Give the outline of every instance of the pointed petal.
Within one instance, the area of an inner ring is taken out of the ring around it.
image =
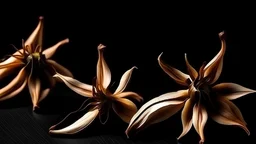
[[[25,46],[29,45],[32,48],[37,48],[35,47],[40,46],[40,50],[42,47],[43,31],[43,17],[39,17],[39,22],[37,26],[30,36],[29,37],[25,42]]]
[[[52,77],[56,77],[61,79],[66,85],[67,86],[72,90],[80,95],[87,97],[92,97],[92,86],[81,82],[77,80],[72,78],[72,77],[65,76],[58,73],[57,73]]]
[[[49,60],[48,58],[47,63],[48,63],[53,66],[56,71],[56,72],[69,77],[73,77],[73,74],[66,68],[56,62],[52,60]]]
[[[225,103],[229,106],[231,111],[233,112],[236,117],[246,125],[246,123],[241,112],[237,106],[232,102],[228,100],[225,100]]]
[[[188,72],[190,76],[190,77],[192,80],[193,81],[198,77],[198,73],[197,72],[193,67],[194,66],[191,66],[187,58],[187,54],[185,54],[185,60]]]
[[[130,133],[135,130],[139,131],[151,125],[152,124],[160,122],[165,120],[173,115],[182,108],[186,99],[188,98],[188,91],[186,90],[182,90],[180,91],[167,93],[152,99],[143,105],[132,118],[130,121],[128,128],[126,130],[126,134],[128,137]]]
[[[122,76],[120,81],[119,85],[114,93],[115,94],[117,94],[123,92],[123,91],[126,87],[131,77],[131,75],[134,69],[136,68],[137,70],[137,67],[133,66],[135,67],[133,67],[125,72]]]
[[[115,111],[115,112],[124,122],[129,123],[131,118],[132,118],[133,115],[137,112],[137,108],[135,104],[131,101],[127,99],[123,98],[119,98],[115,100],[117,101],[115,102],[114,102],[112,106],[114,111]]]
[[[22,85],[24,82],[25,80],[26,82],[26,75],[25,68],[26,67],[22,68],[18,74],[9,84],[4,87],[0,89],[0,101],[10,98],[16,95],[13,94],[17,94],[18,91],[15,90],[20,89],[17,87],[22,87]],[[10,95],[12,96],[7,96]],[[15,91],[17,92],[14,92]]]
[[[98,84],[100,84],[106,89],[109,85],[111,81],[111,73],[109,68],[106,62],[105,61],[103,54],[103,50],[105,47],[104,45],[100,44],[98,47],[98,54],[99,56],[97,64],[97,78]]]
[[[99,112],[99,109],[95,109],[93,110],[92,110],[88,112],[82,117],[72,124],[62,129],[57,130],[51,129],[50,129],[49,133],[54,134],[74,134],[79,132],[89,126],[97,116]]]
[[[69,39],[67,39],[69,38],[65,39],[50,47],[46,49],[42,52],[45,56],[47,60],[48,59],[51,58],[55,53],[58,48],[63,45],[67,43],[69,43]]]
[[[0,69],[9,69],[16,68],[16,67],[24,65],[24,63],[19,61],[18,62],[14,62],[7,64],[0,65]]]
[[[40,97],[41,86],[41,82],[39,78],[37,77],[32,77],[32,75],[30,75],[28,79],[28,86],[32,101],[33,105],[33,109],[38,106],[39,97]]]
[[[206,123],[208,119],[208,115],[206,110],[203,105],[198,104],[194,105],[193,112],[193,114],[192,121],[195,129],[200,136],[201,140],[200,139],[200,143],[203,143],[205,141],[204,132],[204,128]]]
[[[183,130],[179,137],[178,136],[178,140],[182,138],[185,134],[186,135],[191,128],[192,126],[192,119],[193,111],[194,103],[191,103],[193,102],[189,99],[188,99],[185,104],[183,109],[181,115]]]
[[[1,75],[0,79],[4,78],[6,76],[11,73],[14,69],[19,67],[24,65],[23,64],[19,59],[18,59],[12,56],[7,59],[1,62],[0,63],[0,75]],[[22,52],[22,49],[19,49],[21,50],[15,52],[13,55],[20,56],[21,56],[20,52]]]
[[[14,69],[25,65],[21,62],[17,60],[13,60],[15,61],[7,64],[0,64],[0,79],[1,79],[13,72]]]
[[[46,78],[45,76],[46,80],[47,78],[46,82],[48,80],[49,83],[48,84],[50,85],[46,86],[48,87],[42,90],[40,95],[39,102],[40,102],[46,98],[50,92],[51,88],[55,86],[56,82],[56,79],[54,78],[53,77],[47,70],[44,70]]]
[[[158,62],[160,66],[163,70],[166,73],[179,84],[182,85],[186,86],[190,85],[188,83],[188,79],[190,79],[189,75],[185,74],[179,70],[175,68],[174,68],[169,65],[165,63],[161,60],[161,57],[163,53],[161,53],[158,58]]]
[[[226,43],[224,37],[224,32],[220,32],[222,33],[219,33],[219,37],[221,41],[221,49],[217,55],[205,66],[204,71],[204,77],[209,77],[209,83],[212,84],[217,81],[222,71],[223,65],[223,59],[226,49]]]
[[[13,91],[12,90],[9,94],[2,96],[0,96],[0,101],[1,101],[12,98],[13,97],[20,93],[25,87],[27,84],[27,79],[25,79],[21,84],[20,86],[17,86],[17,89]]]
[[[143,98],[138,94],[134,92],[121,92],[123,93],[119,93],[113,96],[120,98],[131,98],[137,100],[139,102],[143,101]]]
[[[1,62],[0,61],[0,65],[4,65],[12,63],[20,62],[21,61],[16,58],[12,56],[7,59]],[[21,50],[17,51],[11,55],[21,56],[21,54],[19,53],[23,52],[23,49],[19,49]]]
[[[42,90],[40,95],[38,103],[39,102],[40,102],[44,99],[45,99],[48,94],[49,94],[50,90],[50,88],[45,88],[47,89]]]
[[[237,126],[245,130],[245,131],[249,136],[250,134],[250,132],[246,126],[246,124],[239,109],[231,102],[228,99],[224,98],[220,98],[219,103],[220,103],[219,108],[219,109],[216,113],[212,113],[211,116],[211,118],[215,121],[220,124],[227,125],[232,125]]]
[[[248,94],[256,92],[256,91],[242,86],[234,83],[222,83],[215,85],[213,88],[214,92],[216,92],[218,96],[228,98],[226,99],[233,100],[239,98]]]

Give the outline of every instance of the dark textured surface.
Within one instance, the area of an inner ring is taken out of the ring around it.
[[[135,141],[126,139],[125,137],[118,135],[108,134],[96,136],[87,136],[85,135],[81,137],[77,138],[68,138],[69,136],[66,137],[56,138],[48,134],[48,129],[51,122],[58,116],[54,115],[42,115],[35,113],[31,111],[31,107],[24,107],[22,108],[6,109],[0,110],[0,144],[85,144],[83,143],[90,144],[142,144],[146,143],[151,144],[176,144],[176,142],[174,141],[160,139],[150,140],[152,141],[144,140],[137,140]],[[95,129],[96,132],[99,128]]]
[[[45,130],[35,119],[32,115],[31,112],[30,108],[14,108],[16,109],[0,110],[0,130],[1,128],[0,135],[0,143],[3,144],[48,144],[46,143],[53,144],[57,144],[57,142],[51,138]]]

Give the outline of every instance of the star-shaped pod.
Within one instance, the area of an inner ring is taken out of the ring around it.
[[[71,72],[56,62],[50,59],[61,45],[68,43],[70,39],[65,39],[48,48],[43,50],[42,46],[43,34],[43,17],[40,17],[38,25],[26,41],[22,41],[22,48],[18,49],[14,46],[13,46],[17,51],[8,58],[0,63],[0,79],[5,77],[14,72],[18,72],[17,76],[8,84],[4,87],[0,89],[0,101],[2,101],[13,97],[20,93],[27,85],[32,99],[33,109],[38,108],[38,103],[44,99],[49,93],[51,88],[55,85],[56,79],[53,78],[53,75],[57,72],[68,76],[73,77]]]
[[[220,51],[208,64],[204,63],[203,64],[198,72],[190,65],[185,54],[185,58],[188,74],[186,74],[168,65],[161,60],[161,54],[158,59],[159,65],[167,74],[179,84],[188,87],[188,89],[164,94],[153,99],[144,104],[132,118],[126,132],[128,137],[132,131],[138,131],[152,124],[160,122],[170,117],[183,108],[181,116],[183,128],[183,131],[178,139],[182,137],[191,129],[192,125],[200,136],[200,143],[205,142],[204,132],[204,128],[207,121],[208,117],[212,118],[216,123],[227,125],[234,125],[243,128],[249,136],[250,131],[246,128],[246,124],[240,111],[230,100],[233,100],[248,94],[255,92],[255,90],[249,89],[234,83],[222,83],[215,85],[214,84],[221,74],[223,65],[223,59],[226,49],[226,43],[224,37],[224,31],[219,34],[222,46]]]
[[[141,96],[134,92],[128,91],[124,91],[130,79],[133,70],[137,67],[133,67],[125,72],[122,76],[118,87],[113,94],[109,89],[110,84],[111,80],[111,73],[109,68],[103,57],[103,50],[106,46],[100,45],[98,47],[98,54],[99,54],[97,66],[97,75],[92,86],[81,82],[73,78],[66,76],[62,75],[58,73],[54,76],[63,80],[66,85],[75,92],[83,96],[88,97],[86,101],[90,103],[84,106],[82,105],[78,111],[88,108],[90,110],[86,114],[72,124],[64,128],[60,129],[55,129],[57,125],[63,122],[70,114],[59,123],[51,127],[49,132],[53,134],[73,134],[78,132],[82,130],[88,126],[98,115],[102,124],[103,124],[107,121],[109,114],[109,110],[112,108],[114,111],[124,122],[129,123],[132,116],[136,113],[137,109],[136,105],[128,98],[131,98],[138,101],[142,101],[143,99]],[[106,119],[104,121],[102,115],[106,115]]]

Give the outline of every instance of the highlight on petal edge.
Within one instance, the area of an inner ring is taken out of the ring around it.
[[[137,106],[135,104],[132,100],[140,102],[144,99],[140,95],[134,92],[130,91],[124,91],[129,83],[133,70],[138,68],[135,66],[129,69],[123,74],[121,78],[118,86],[114,92],[110,91],[111,76],[111,72],[104,58],[103,53],[104,45],[100,44],[98,47],[98,54],[97,71],[96,76],[93,80],[92,85],[85,84],[73,78],[59,74],[59,72],[53,76],[60,78],[66,85],[68,87],[75,92],[82,96],[87,98],[80,108],[76,111],[70,113],[61,121],[50,128],[49,133],[54,134],[74,134],[79,132],[89,126],[93,122],[96,117],[99,117],[101,123],[104,124],[108,121],[109,113],[111,108],[124,122],[129,123],[131,117],[135,114],[137,110]],[[74,113],[78,112],[80,111],[86,111],[84,115],[80,118],[68,126],[61,128],[57,128],[64,122]]]
[[[223,31],[219,35],[221,43],[221,48],[218,54],[207,64],[204,62],[198,71],[190,64],[186,53],[185,58],[188,74],[185,73],[167,64],[161,59],[162,53],[158,56],[158,62],[163,71],[167,74],[178,84],[183,86],[187,86],[187,90],[183,90],[175,92],[170,92],[154,98],[143,105],[132,118],[126,131],[127,138],[134,132],[138,132],[153,124],[163,121],[175,114],[178,110],[182,109],[181,117],[183,130],[178,139],[180,139],[189,132],[189,131],[193,125],[200,138],[200,143],[205,143],[204,128],[207,122],[208,118],[212,118],[216,122],[220,124],[236,126],[242,128],[249,136],[250,132],[246,126],[246,123],[238,107],[229,100],[231,100],[239,98],[248,94],[255,93],[255,90],[233,83],[225,83],[215,84],[221,74],[223,66],[223,61],[226,50],[226,44]]]
[[[50,91],[54,86],[57,80],[52,77],[56,72],[72,77],[72,73],[67,69],[56,62],[50,59],[54,54],[59,47],[69,42],[69,39],[65,39],[48,48],[43,50],[42,46],[43,40],[43,16],[39,17],[39,22],[37,26],[31,34],[26,41],[22,40],[21,48],[17,48],[12,45],[12,47],[17,51],[6,59],[0,62],[0,76],[1,74],[0,80],[8,76],[13,73],[17,73],[17,76],[8,84],[0,89],[0,101],[5,101],[3,100],[9,99],[17,95],[27,86],[29,90],[32,101],[33,109],[40,106],[37,105],[41,101],[49,94]]]

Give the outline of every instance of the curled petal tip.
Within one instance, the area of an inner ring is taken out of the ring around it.
[[[133,66],[132,69],[138,69],[138,67],[137,66]]]
[[[69,38],[67,38],[62,42],[67,43],[71,42],[70,41]]]
[[[41,16],[40,15],[39,20],[43,20],[44,18],[45,17]]]
[[[249,132],[248,130],[247,135],[250,136],[250,131]]]
[[[125,132],[127,138],[129,139],[130,138],[128,132],[128,128]]]
[[[50,134],[53,134],[53,131],[51,130],[50,129],[48,133]]]
[[[49,132],[52,131],[55,127],[55,125],[54,125],[49,128]]]
[[[162,51],[158,57],[158,59],[159,61],[163,53]]]
[[[101,44],[98,45],[98,50],[100,50],[106,47],[105,45]]]
[[[34,111],[40,107],[36,105],[34,106],[33,107],[33,111]]]
[[[223,31],[219,33],[219,37],[222,38],[224,38],[225,34],[225,32]]]
[[[250,130],[245,126],[242,127],[247,134],[249,137],[250,135]]]
[[[204,144],[204,140],[200,140],[199,143],[200,144]]]
[[[187,53],[185,53],[184,56],[187,61]]]

